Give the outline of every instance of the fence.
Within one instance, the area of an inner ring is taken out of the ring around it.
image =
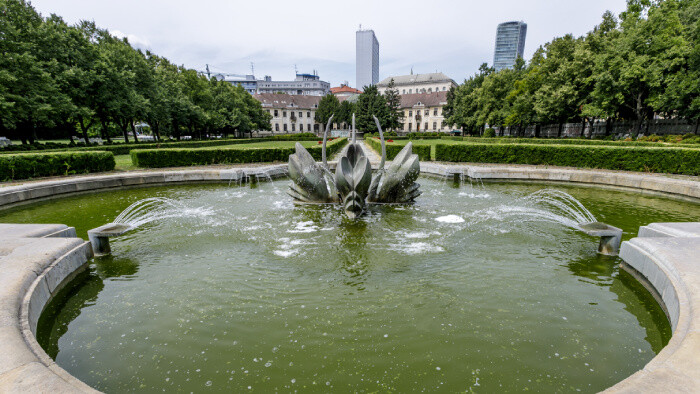
[[[596,137],[612,135],[621,138],[633,134],[637,125],[636,121],[624,121],[612,122],[608,125],[605,120],[598,120],[591,124],[590,122],[580,123],[551,124],[538,126],[534,125],[520,128],[519,126],[493,127],[498,136],[534,137],[539,126],[539,137],[546,138],[553,138],[560,137],[564,138],[581,137]],[[683,119],[654,119],[643,122],[639,135],[649,135],[654,134],[658,135],[677,134],[698,134],[699,122],[693,123]]]

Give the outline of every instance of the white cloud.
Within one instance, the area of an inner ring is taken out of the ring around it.
[[[135,48],[140,49],[151,49],[151,45],[149,41],[133,34],[126,34],[118,30],[110,30],[110,33],[114,36],[120,38],[127,38],[128,42]]]
[[[476,72],[480,63],[492,61],[496,27],[498,23],[510,20],[522,20],[528,23],[526,58],[541,45],[555,37],[570,33],[581,36],[599,23],[603,12],[609,9],[617,14],[625,8],[625,0],[551,0],[533,1],[511,0],[476,1],[422,0],[357,0],[350,2],[319,0],[301,0],[293,2],[276,0],[237,1],[221,0],[109,0],[94,1],[75,0],[32,0],[32,4],[43,14],[56,13],[72,24],[82,19],[94,20],[98,25],[113,32],[124,32],[134,46],[145,46],[176,63],[201,70],[207,63],[222,71],[241,74],[250,73],[250,62],[254,62],[256,76],[271,75],[276,79],[292,79],[295,63],[301,72],[317,69],[321,78],[336,85],[346,80],[355,83],[355,33],[360,23],[366,28],[374,29],[380,44],[380,79],[392,75],[408,73],[413,65],[415,73],[441,71],[459,82]]]

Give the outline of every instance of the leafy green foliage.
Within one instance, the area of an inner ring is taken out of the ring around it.
[[[517,130],[523,130],[525,126],[536,124],[591,123],[598,119],[623,120],[634,121],[632,135],[642,132],[642,123],[659,114],[667,118],[685,118],[700,126],[700,17],[700,0],[670,0],[660,1],[630,0],[626,11],[620,14],[619,21],[610,11],[604,14],[601,23],[585,36],[576,38],[570,35],[554,39],[537,50],[529,64],[518,62],[514,68],[495,72],[485,64],[480,67],[479,72],[448,93],[448,102],[443,109],[447,124],[463,128],[466,134],[477,134],[487,125],[518,126]]]
[[[695,175],[700,175],[700,150],[696,149],[675,148],[646,148],[642,147],[551,145],[509,144],[440,144],[436,145],[436,160],[450,162],[497,163],[565,166],[617,170]]]
[[[418,155],[420,160],[425,161],[431,161],[431,145],[413,145],[412,149],[413,153]],[[393,160],[404,147],[404,144],[399,144],[385,143],[386,149],[387,160]],[[368,138],[364,140],[370,145],[370,147],[380,154],[381,152],[381,141],[377,138]]]
[[[69,174],[112,171],[115,166],[114,154],[108,152],[66,152],[64,153],[47,153],[13,154],[4,155],[0,156],[0,181],[4,181]]]
[[[159,149],[131,150],[132,161],[135,166],[155,168],[202,165],[219,164],[272,162],[283,162],[288,160],[289,156],[296,151],[293,147],[273,147],[269,148],[214,148],[192,149]],[[327,145],[327,152],[329,156],[338,152],[348,142],[345,138],[331,141]],[[321,160],[321,144],[307,149],[316,160]]]
[[[318,123],[325,125],[327,123],[331,116],[337,114],[340,107],[339,101],[335,95],[331,94],[327,94],[326,96],[322,97],[317,108],[314,119]]]
[[[383,129],[389,129],[390,119],[390,111],[384,96],[379,93],[376,85],[365,86],[364,92],[359,97],[355,106],[356,114],[356,126],[359,131],[368,132],[378,132],[373,116],[376,116],[379,120],[380,124]]]

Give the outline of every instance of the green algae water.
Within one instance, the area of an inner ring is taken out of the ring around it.
[[[38,340],[64,370],[102,391],[289,392],[556,391],[595,392],[615,384],[644,366],[669,340],[671,333],[665,314],[641,284],[619,268],[619,258],[596,255],[597,240],[571,228],[572,215],[542,203],[545,197],[564,191],[577,199],[599,220],[624,229],[624,240],[635,236],[639,226],[652,222],[700,220],[700,205],[635,193],[557,185],[508,184],[462,185],[421,178],[423,195],[410,206],[375,206],[359,221],[350,221],[336,206],[295,206],[285,192],[288,180],[244,186],[209,185],[139,188],[73,196],[0,211],[0,222],[64,223],[75,227],[84,239],[87,230],[114,220],[128,205],[146,198],[166,198],[170,205],[155,219],[112,241],[112,256],[93,259],[89,269],[52,301],[39,322]]]

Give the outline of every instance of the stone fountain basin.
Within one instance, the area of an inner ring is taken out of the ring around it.
[[[588,223],[584,223],[579,225],[579,229],[588,235],[593,236],[601,237],[608,236],[613,236],[622,233],[622,230],[613,226],[600,222],[592,222]]]

